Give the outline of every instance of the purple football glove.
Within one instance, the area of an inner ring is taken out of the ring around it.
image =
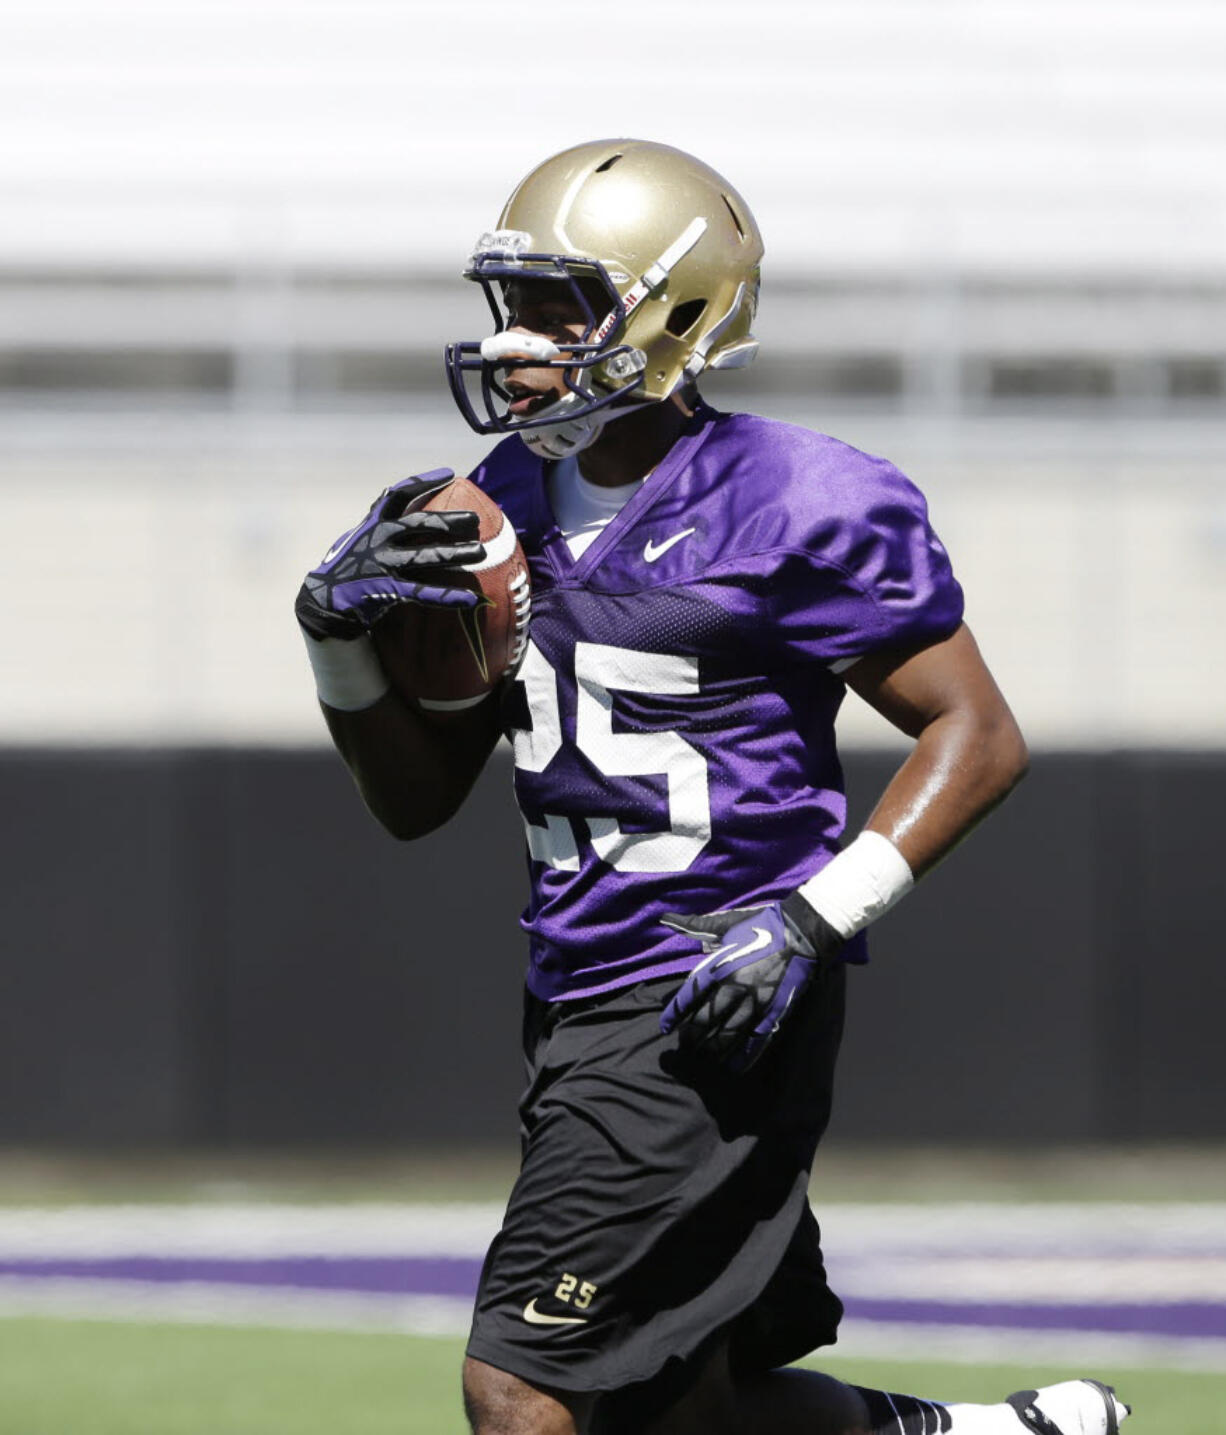
[[[356,638],[369,629],[372,623],[393,604],[409,602],[473,612],[482,600],[478,594],[454,583],[457,571],[486,557],[484,545],[478,541],[479,519],[470,511],[420,512],[420,505],[454,479],[451,470],[439,469],[394,483],[379,496],[362,522],[337,540],[306,578],[294,604],[300,626],[313,638]]]
[[[684,1046],[709,1054],[735,1071],[745,1070],[757,1060],[782,1023],[788,1011],[819,970],[835,956],[845,941],[797,892],[782,901],[702,915],[667,914],[661,919],[666,925],[701,942],[705,955],[661,1015],[660,1028],[665,1035],[677,1029]]]

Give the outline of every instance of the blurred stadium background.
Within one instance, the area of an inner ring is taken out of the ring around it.
[[[444,1361],[421,1332],[453,1333],[513,1161],[520,843],[501,754],[463,817],[428,842],[400,849],[366,820],[326,743],[289,606],[303,571],[385,482],[443,462],[462,472],[484,449],[454,413],[441,371],[442,344],[485,332],[485,306],[457,271],[517,177],[550,151],[604,133],[655,137],[702,154],[743,190],[767,236],[758,366],[709,385],[710,398],[809,424],[894,459],[921,484],[969,594],[968,616],[1036,751],[1033,776],[1011,804],[882,927],[874,966],[858,978],[837,1119],[816,1183],[849,1296],[852,1355],[881,1360],[1092,1360],[1148,1386],[1172,1429],[1218,1432],[1226,1361],[1226,1113],[1219,814],[1226,800],[1226,13],[1217,3],[1084,0],[657,4],[527,15],[492,3],[11,0],[0,15],[0,511],[8,600],[0,636],[0,801],[5,806],[0,1108],[0,1373],[0,1435],[58,1430],[458,1429]],[[853,803],[865,810],[900,750],[882,721],[850,701],[841,722]],[[403,1345],[272,1345],[300,1328],[419,1332],[411,1383]],[[198,1323],[187,1347],[153,1323],[120,1347],[79,1318]],[[476,970],[457,1006],[452,974],[424,964],[459,912],[453,959]],[[230,1323],[264,1326],[251,1370],[222,1340]],[[214,1360],[236,1374],[224,1410],[205,1372]],[[474,912],[465,877],[489,871],[490,901]]]

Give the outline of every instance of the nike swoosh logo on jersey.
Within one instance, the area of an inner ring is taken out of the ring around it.
[[[564,1325],[588,1323],[588,1318],[554,1316],[539,1312],[536,1308],[536,1301],[534,1297],[524,1308],[523,1317],[528,1323],[542,1325]]]
[[[696,532],[696,528],[692,527],[671,536],[658,545],[649,539],[645,546],[643,555],[646,562],[653,563],[673,546],[685,538]]]
[[[732,961],[763,949],[772,943],[773,938],[770,932],[760,927],[753,927],[755,935],[753,940],[728,952],[712,965],[712,970],[716,970]],[[718,952],[712,955],[719,956]]]

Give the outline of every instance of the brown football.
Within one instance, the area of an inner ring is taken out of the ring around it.
[[[530,602],[528,566],[515,531],[499,506],[467,478],[456,478],[424,503],[425,510],[469,510],[479,515],[479,536],[487,551],[483,562],[463,568],[463,582],[485,599],[472,616],[409,602],[393,606],[373,625],[373,639],[382,664],[396,690],[424,709],[445,712],[472,707],[481,700],[506,672],[517,666],[526,642]]]

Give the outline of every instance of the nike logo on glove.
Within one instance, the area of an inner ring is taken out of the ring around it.
[[[523,1311],[523,1317],[527,1323],[542,1325],[563,1325],[588,1323],[588,1318],[554,1316],[539,1312],[536,1308],[536,1300],[534,1297],[525,1307]]]
[[[361,525],[359,524],[345,533],[337,539],[324,555],[319,566],[322,567],[337,558],[345,547],[354,536]]]
[[[696,532],[696,528],[691,527],[668,538],[658,545],[649,539],[645,546],[643,555],[646,562],[653,563],[672,547],[685,538]]]
[[[753,940],[743,945],[730,950],[726,948],[717,949],[711,956],[721,958],[714,962],[713,971],[738,958],[749,955],[762,949],[772,943],[773,939],[771,934],[763,928],[755,926],[753,930],[755,935]]]
[[[695,968],[690,977],[694,977],[710,968],[713,972],[730,962],[744,956],[750,955],[770,945],[773,940],[772,935],[762,927],[754,926],[754,939],[744,944],[718,947],[711,951]]]

